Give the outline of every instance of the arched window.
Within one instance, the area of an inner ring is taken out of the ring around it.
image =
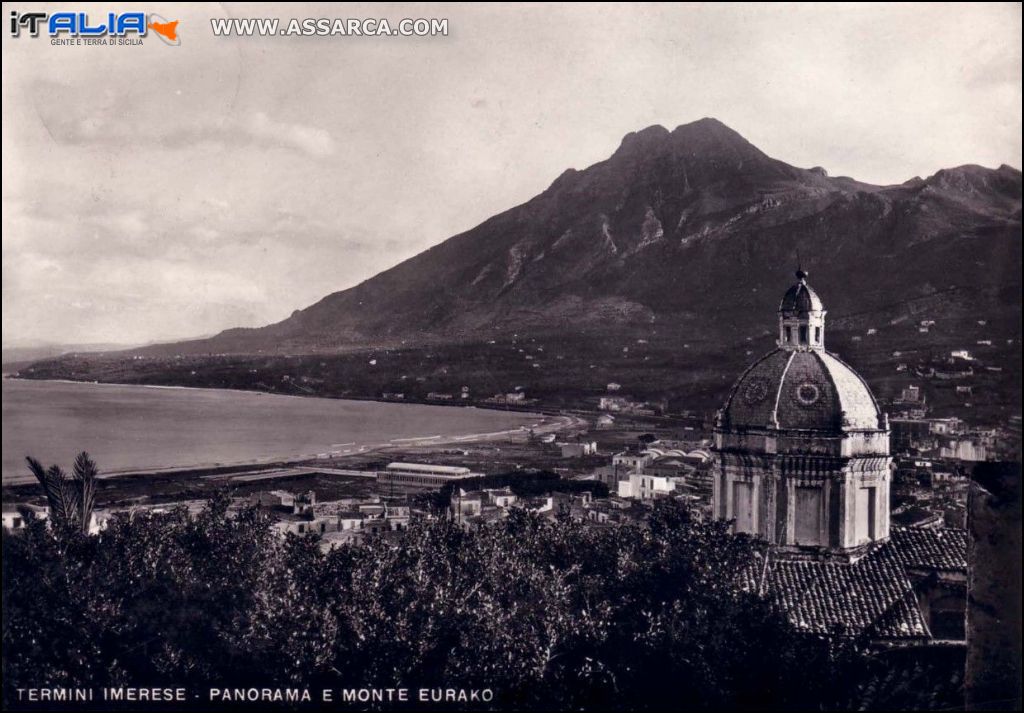
[[[808,327],[805,325],[801,325],[799,329],[800,343],[806,345],[808,342]]]

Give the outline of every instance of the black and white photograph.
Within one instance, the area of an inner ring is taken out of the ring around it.
[[[4,711],[1012,711],[1022,709],[1022,3],[605,3],[3,2],[2,54],[2,698]]]

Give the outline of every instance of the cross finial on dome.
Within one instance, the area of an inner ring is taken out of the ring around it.
[[[809,274],[802,268],[802,262],[800,256],[799,250],[797,250],[797,270],[795,274],[799,282],[804,282]]]

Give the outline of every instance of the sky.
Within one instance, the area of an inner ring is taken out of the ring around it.
[[[2,50],[2,144],[3,346],[104,343],[134,344],[212,334],[229,327],[265,325],[365,279],[541,192],[568,167],[582,169],[611,155],[626,133],[659,123],[667,128],[715,116],[774,158],[875,183],[896,183],[965,163],[1021,166],[1021,4],[809,5],[542,5],[526,4],[281,5],[145,3],[145,10],[179,22],[180,47],[167,46],[151,33],[142,46],[51,46],[47,37],[9,36],[6,2]],[[209,19],[226,17],[340,18],[448,18],[448,37],[213,37]],[[18,3],[17,12],[79,9],[97,18],[135,5]]]

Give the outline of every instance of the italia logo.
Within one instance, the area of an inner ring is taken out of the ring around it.
[[[108,13],[98,18],[92,18],[85,12],[59,12],[50,14],[40,12],[24,13],[10,12],[10,32],[12,37],[21,37],[23,32],[31,37],[38,37],[41,31],[51,38],[65,37],[76,38],[99,38],[104,37],[121,38],[129,36],[145,37],[151,30],[163,43],[178,47],[181,43],[178,31],[179,20],[170,21],[157,14],[140,12]]]

